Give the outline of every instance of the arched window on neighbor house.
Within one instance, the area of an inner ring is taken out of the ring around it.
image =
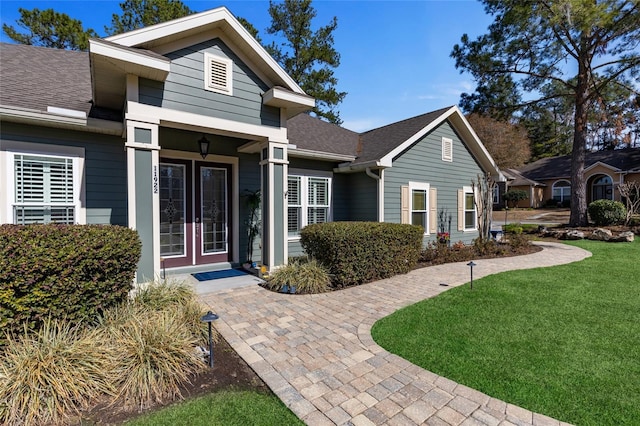
[[[571,183],[566,180],[559,180],[554,183],[552,187],[552,199],[561,204],[570,201],[571,197]]]
[[[592,201],[600,199],[604,199],[613,200],[613,185],[612,178],[607,175],[600,175],[599,177],[595,178],[592,184]]]

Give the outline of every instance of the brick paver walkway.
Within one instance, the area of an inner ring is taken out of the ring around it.
[[[316,295],[288,295],[271,292],[257,286],[226,290],[201,296],[202,301],[221,316],[216,325],[221,334],[285,404],[308,425],[416,425],[563,425],[558,421],[502,401],[423,369],[383,349],[372,340],[370,330],[375,321],[403,307],[437,295],[445,290],[468,282],[469,268],[465,262],[418,269],[407,274],[340,291]],[[475,261],[474,279],[502,271],[563,264],[581,260],[591,254],[581,249],[561,244],[543,242],[544,251],[525,256]]]

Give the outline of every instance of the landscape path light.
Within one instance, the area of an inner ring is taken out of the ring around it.
[[[473,267],[477,265],[472,261],[471,261],[466,265],[470,267],[470,288],[472,291],[473,287]]]
[[[208,323],[208,327],[209,349],[209,367],[213,369],[214,362],[213,345],[212,326],[212,322],[220,318],[219,316],[211,311],[207,311],[209,312],[200,318],[202,322]]]

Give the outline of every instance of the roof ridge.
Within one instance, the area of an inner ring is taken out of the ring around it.
[[[406,122],[412,120],[416,119],[439,112],[443,112],[449,110],[456,105],[452,105],[446,107],[435,110],[404,119],[399,121],[394,122],[378,127],[368,130],[359,134],[363,135],[378,130],[401,124]]]

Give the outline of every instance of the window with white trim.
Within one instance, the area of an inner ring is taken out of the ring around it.
[[[427,234],[429,230],[429,191],[430,185],[427,183],[409,182],[410,196],[410,203],[409,207],[411,224],[422,226]]]
[[[294,238],[298,236],[301,229],[307,225],[317,223],[322,223],[330,221],[331,178],[327,177],[299,175],[288,175],[288,182],[287,196],[288,208],[288,236]]]
[[[552,196],[553,200],[562,203],[571,199],[571,185],[569,181],[565,180],[561,180],[554,183],[552,187]]]
[[[207,90],[228,95],[233,95],[232,73],[233,69],[233,64],[232,60],[205,52],[204,57],[205,77],[204,88]]]
[[[85,212],[82,203],[81,186],[84,150],[80,148],[58,147],[51,147],[51,152],[47,152],[37,149],[31,152],[27,149],[23,150],[6,150],[7,171],[11,173],[7,178],[7,199],[8,210],[3,213],[4,217],[3,221],[18,224],[49,223],[60,223],[64,224],[85,223]],[[8,143],[11,145],[29,147],[40,147],[44,145]]]
[[[452,139],[444,137],[442,137],[442,159],[443,161],[452,162],[452,157],[453,143]]]
[[[477,213],[473,189],[470,187],[463,187],[464,195],[464,229],[465,231],[477,229]]]

